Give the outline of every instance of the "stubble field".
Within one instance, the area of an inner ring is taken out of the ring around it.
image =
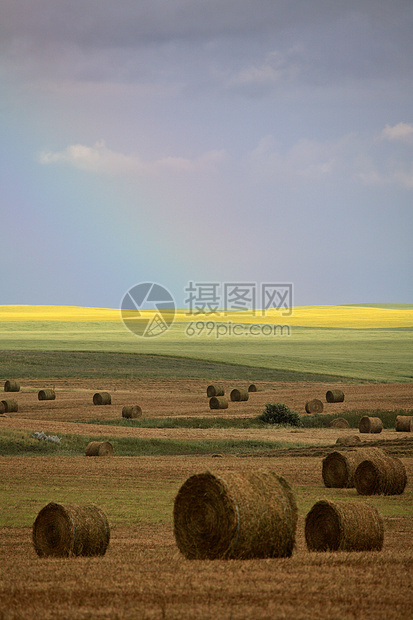
[[[181,317],[162,339],[137,339],[120,324],[118,312],[90,308],[0,307],[2,379],[21,378],[21,391],[8,397],[18,400],[19,412],[0,414],[0,620],[42,618],[219,619],[409,619],[413,617],[413,442],[412,433],[395,433],[394,420],[397,410],[413,414],[412,351],[412,305],[370,305],[362,307],[340,306],[296,309],[290,337],[206,338],[204,334],[189,337],[187,318]],[[180,553],[173,532],[173,504],[178,491],[189,476],[209,470],[223,475],[245,468],[249,471],[266,467],[285,477],[292,487],[298,507],[298,521],[295,547],[291,558],[240,560],[188,560]],[[335,439],[346,434],[358,434],[358,419],[364,415],[382,415],[386,427],[380,435],[360,435],[362,446],[378,445],[402,460],[409,480],[402,496],[359,496],[354,488],[343,489],[325,488],[322,477],[322,458],[336,448]],[[65,505],[94,503],[106,513],[112,531],[109,546],[104,557],[38,558],[32,543],[32,525],[39,511],[51,501]],[[358,552],[308,552],[304,534],[305,516],[319,499],[372,504],[384,518],[384,543],[382,551]],[[305,401],[316,397],[324,402],[324,418],[346,416],[351,422],[351,429],[318,428],[264,425],[255,422],[266,403],[284,403],[304,417]],[[226,411],[210,411],[205,390],[208,383],[224,383],[226,391],[255,382],[260,390],[243,403],[231,403]],[[85,446],[92,439],[112,441],[116,456],[105,458],[86,458]],[[124,404],[140,404],[144,419],[125,424],[120,415]],[[93,393],[104,390],[112,393],[112,405],[98,407],[92,404]],[[345,391],[344,403],[326,404],[325,392],[336,387]],[[32,437],[35,430],[60,437],[61,444],[40,442]],[[37,390],[55,387],[56,401],[38,401]]]
[[[379,552],[309,553],[304,538],[304,518],[318,499],[367,501],[353,489],[325,489],[321,474],[322,456],[313,457],[315,447],[328,454],[338,436],[348,433],[345,429],[264,428],[236,429],[157,429],[88,424],[91,420],[109,421],[120,419],[123,404],[140,404],[147,418],[211,417],[203,380],[164,379],[52,378],[44,380],[25,380],[18,395],[19,412],[1,416],[0,431],[27,434],[38,430],[59,435],[72,434],[109,439],[124,436],[150,441],[155,438],[206,441],[210,439],[247,438],[304,446],[301,456],[289,456],[288,450],[273,450],[270,456],[244,456],[236,452],[224,455],[138,456],[91,458],[83,456],[1,456],[0,599],[0,618],[142,618],[411,618],[413,606],[413,544],[411,539],[413,495],[413,460],[411,435],[386,428],[380,436],[389,448],[395,446],[406,468],[410,480],[402,496],[373,496],[366,499],[380,510],[385,522],[384,548]],[[178,490],[189,476],[208,470],[222,473],[243,468],[272,468],[292,485],[299,511],[296,546],[291,559],[188,561],[179,551],[173,535],[173,503]],[[111,526],[111,540],[105,556],[96,558],[38,559],[31,540],[31,527],[40,509],[51,501],[63,504],[94,503],[105,511]],[[284,402],[301,413],[306,399],[313,397],[324,398],[332,383],[260,382],[247,403],[231,403],[228,410],[212,413],[227,418],[258,416],[266,402]],[[413,398],[411,384],[382,384],[352,383],[341,385],[346,395],[344,403],[325,404],[325,412],[339,415],[358,408],[369,409],[409,408]],[[112,405],[100,407],[92,405],[93,392],[106,389],[112,394]],[[56,401],[37,401],[37,390],[55,385]],[[245,386],[245,382],[226,380],[226,389]],[[372,444],[379,437],[366,434],[361,439]]]

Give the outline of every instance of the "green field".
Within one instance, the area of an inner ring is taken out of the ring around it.
[[[339,377],[355,380],[385,382],[394,381],[407,382],[413,380],[413,328],[352,329],[308,327],[291,327],[291,335],[226,337],[218,338],[204,335],[189,337],[185,335],[185,325],[176,322],[166,334],[153,339],[137,337],[128,331],[121,322],[27,321],[1,321],[0,326],[0,347],[2,351],[29,351],[109,353],[127,353],[130,357],[120,356],[117,363],[111,366],[116,376],[118,364],[130,367],[145,366],[146,376],[174,376],[171,367],[180,366],[183,372],[189,371],[187,376],[212,376],[215,363],[233,366],[229,371],[233,375],[239,367],[240,378],[247,374],[251,377],[252,369],[259,369],[260,379],[269,378],[268,371],[282,371],[280,378],[303,379],[318,375],[317,380],[327,380],[326,377]],[[31,373],[36,372],[36,364],[21,359],[22,364],[31,367]],[[140,355],[150,356],[144,364],[139,362]],[[122,376],[137,376],[133,369],[127,372]],[[97,366],[106,366],[102,360]],[[84,368],[78,368],[80,373],[85,372]],[[189,363],[184,360],[198,360]]]

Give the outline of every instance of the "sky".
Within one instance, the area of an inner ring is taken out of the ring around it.
[[[413,302],[412,254],[413,160],[413,3],[409,0],[78,0],[0,0],[0,304],[52,304],[118,308],[127,290],[140,283],[153,282],[166,287],[181,308],[187,304],[189,286],[237,284],[292,284],[294,305],[345,304],[371,302]]]

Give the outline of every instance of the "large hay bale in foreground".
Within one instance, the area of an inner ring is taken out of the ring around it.
[[[314,413],[322,413],[323,411],[323,404],[321,400],[317,399],[313,399],[311,400],[306,402],[305,407],[306,412],[311,414]]]
[[[329,423],[329,427],[336,428],[350,428],[349,422],[344,418],[336,418]]]
[[[47,389],[43,390],[38,391],[38,400],[55,400],[56,397],[55,392],[53,389]]]
[[[224,386],[220,385],[209,385],[207,388],[207,396],[210,398],[216,396],[222,396],[226,393],[225,392]]]
[[[138,405],[127,405],[122,408],[122,417],[128,419],[134,419],[138,418],[142,416],[142,410],[140,406]]]
[[[285,479],[269,469],[258,469],[254,471],[244,468],[233,472],[218,473],[209,471],[191,477],[181,486],[174,503],[174,534],[179,550],[189,559],[237,559],[283,557],[290,557],[294,548],[297,517],[297,509],[295,499],[290,486]]]
[[[85,453],[86,456],[114,456],[114,451],[113,447],[111,443],[107,441],[103,442],[93,441],[86,446]]]
[[[258,390],[256,385],[254,384],[250,384],[248,388],[248,392],[257,392]]]
[[[345,451],[346,452],[335,451],[326,456],[322,462],[322,476],[324,484],[327,488],[352,488],[355,486],[354,481],[354,475],[357,468],[360,463],[371,456],[377,455],[385,457],[386,455],[380,448],[359,448],[358,449]]]
[[[343,402],[344,400],[344,395],[343,391],[337,389],[335,390],[328,390],[326,393],[326,402],[330,403],[334,403]]]
[[[12,412],[17,412],[18,410],[18,404],[16,400],[4,400],[0,401],[0,414]]]
[[[413,416],[404,416],[398,415],[397,417],[396,415],[395,426],[395,430],[399,432],[411,432],[411,421],[413,420]]]
[[[359,464],[356,469],[354,475],[354,482],[357,492],[361,495],[375,495],[379,494],[388,495],[398,495],[402,494],[407,483],[407,477],[406,470],[403,463],[397,458],[384,454],[375,453],[370,455]]]
[[[33,525],[32,537],[35,550],[40,557],[103,556],[108,546],[110,537],[110,527],[106,516],[103,511],[93,505],[76,506],[72,505],[63,506],[52,502],[45,506],[39,513]]]
[[[227,398],[223,397],[211,397],[209,403],[210,409],[227,409],[228,407],[228,402]]]
[[[308,551],[378,551],[382,549],[384,536],[384,526],[382,517],[376,508],[367,502],[333,502],[322,500],[316,503],[307,515],[305,523],[305,535]]]
[[[99,392],[94,394],[93,399],[93,404],[96,405],[110,405],[111,403],[111,397],[110,393],[106,392]]]
[[[337,446],[338,445],[349,446],[356,446],[361,443],[361,438],[357,435],[345,435],[347,436],[338,437],[336,441]]]
[[[360,419],[359,424],[359,433],[381,433],[383,429],[383,425],[381,419],[377,417],[364,416]]]
[[[230,394],[230,398],[232,402],[234,402],[247,401],[249,398],[249,394],[248,390],[233,389]]]
[[[7,392],[19,392],[20,390],[20,385],[18,381],[14,380],[6,380],[4,386],[4,391]]]

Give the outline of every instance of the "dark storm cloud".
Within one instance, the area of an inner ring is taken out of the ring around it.
[[[133,81],[140,72],[133,68],[143,60],[148,64],[165,63],[170,69],[165,73],[183,73],[193,65],[200,72],[208,71],[211,63],[220,70],[245,71],[242,75],[229,77],[238,85],[243,76],[263,73],[269,54],[276,52],[295,56],[295,70],[299,67],[302,79],[321,84],[346,78],[405,77],[413,73],[413,2],[409,0],[345,0],[130,0],[34,0],[0,0],[0,43],[6,67],[33,62],[32,71],[42,74],[43,60],[49,74],[51,62],[59,63],[59,77],[66,71],[81,80],[84,75],[100,80],[105,75]],[[164,46],[169,46],[170,56],[155,57]],[[148,58],[139,57],[147,49]],[[283,71],[291,77],[291,70]]]
[[[143,43],[164,41],[178,38],[199,40],[225,36],[240,36],[265,31],[276,32],[315,17],[309,2],[300,1],[293,4],[290,0],[183,0],[125,0],[115,3],[111,0],[30,0],[2,0],[2,17],[0,31],[3,40],[17,35],[27,36],[40,41],[48,39],[88,46],[131,46]],[[330,1],[318,0],[316,15],[323,21],[338,12]]]

